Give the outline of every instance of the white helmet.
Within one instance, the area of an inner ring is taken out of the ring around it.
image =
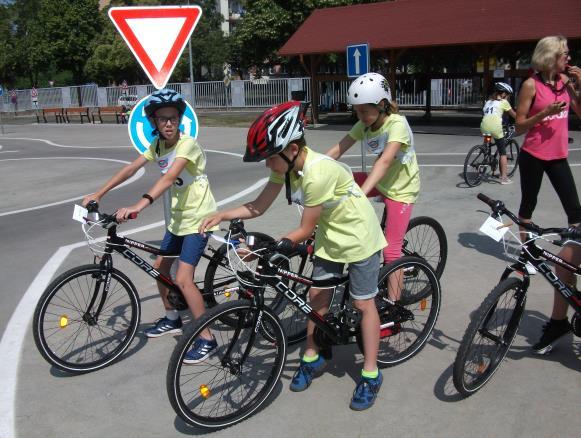
[[[502,82],[499,82],[495,83],[495,89],[500,92],[505,92],[509,94],[513,94],[513,89],[509,84]]]
[[[349,104],[355,105],[364,104],[373,104],[378,105],[384,98],[391,102],[391,95],[388,82],[382,74],[374,73],[367,73],[355,79],[350,86],[347,95]]]

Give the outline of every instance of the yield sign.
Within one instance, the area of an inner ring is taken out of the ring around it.
[[[109,9],[109,16],[138,61],[155,87],[161,89],[166,85],[186,44],[201,16],[203,10],[198,6],[161,6],[157,7],[114,7]]]

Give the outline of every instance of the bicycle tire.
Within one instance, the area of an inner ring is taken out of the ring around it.
[[[171,356],[167,371],[166,386],[171,405],[180,418],[189,424],[206,428],[223,428],[242,421],[257,411],[266,401],[279,381],[286,362],[286,353],[287,345],[283,329],[276,315],[268,307],[264,307],[260,316],[260,323],[265,330],[255,330],[254,325],[248,323],[249,315],[253,318],[258,310],[246,299],[221,304],[207,311],[178,342]],[[200,333],[206,329],[211,330],[218,344],[214,354],[198,364],[183,364],[184,357]],[[237,321],[236,327],[225,323],[223,319],[233,319]],[[247,357],[242,365],[238,361],[248,349]],[[265,337],[265,331],[270,334]],[[261,386],[260,379],[264,381]]]
[[[225,298],[223,302],[242,298],[242,294],[238,293],[238,280],[230,268],[226,254],[228,247],[224,243],[218,249],[207,268],[204,280],[204,298],[207,307],[211,308],[219,303],[216,298]],[[297,308],[288,304],[284,296],[269,286],[264,291],[265,302],[277,315],[285,331],[289,344],[295,344],[306,339],[306,331],[307,317]],[[282,260],[282,268],[310,278],[313,267],[311,258],[307,255],[291,254],[286,261]],[[307,303],[309,287],[298,282],[294,282],[288,286]],[[274,242],[274,238],[262,233],[249,233],[264,242]],[[236,322],[231,320],[232,321],[223,321],[232,325]],[[290,278],[282,280],[291,283]],[[230,291],[226,297],[225,291]]]
[[[483,176],[486,172],[486,152],[483,145],[476,145],[470,149],[465,159],[463,170],[463,176],[466,183],[469,187],[477,187],[482,181]]]
[[[432,218],[427,216],[418,216],[411,219],[408,225],[402,248],[403,255],[420,257],[427,261],[434,270],[439,280],[443,273],[446,264],[448,251],[446,234],[443,228],[439,222]]]
[[[520,154],[520,147],[518,143],[514,140],[510,140],[506,145],[507,159],[508,164],[507,175],[509,178],[514,175],[518,167],[518,161]]]
[[[103,304],[99,319],[94,320],[94,315],[87,314],[86,308],[95,292],[96,280],[103,270],[99,264],[90,264],[74,268],[60,275],[46,288],[35,309],[33,320],[33,333],[36,346],[46,361],[58,369],[70,373],[80,374],[101,369],[111,364],[127,350],[135,336],[140,319],[141,310],[139,298],[134,284],[120,271],[112,267],[108,294]],[[103,296],[101,288],[94,305],[98,305]],[[128,298],[124,301],[125,293]]]
[[[523,280],[511,277],[502,281],[493,289],[475,312],[460,344],[453,368],[453,382],[458,392],[465,396],[470,396],[487,383],[496,371],[505,357],[516,335],[523,314],[526,301],[526,291],[523,287]],[[481,346],[480,341],[484,341]]]
[[[380,342],[377,361],[379,367],[389,367],[397,365],[408,360],[421,351],[428,340],[433,330],[439,314],[441,303],[441,290],[439,281],[433,268],[422,258],[405,256],[381,268],[378,280],[378,294],[375,300],[383,329],[380,329]],[[393,304],[386,303],[385,299],[388,295],[388,277],[400,271],[403,275],[403,280],[400,299]],[[358,332],[356,339],[360,350],[364,353],[362,335]]]

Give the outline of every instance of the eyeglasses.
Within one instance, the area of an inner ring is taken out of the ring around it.
[[[570,51],[565,51],[563,52],[559,52],[558,55],[561,56],[569,57],[570,55]]]
[[[168,122],[169,122],[174,125],[178,124],[179,122],[179,117],[174,116],[170,117],[158,116],[160,117],[155,117],[156,122],[159,124],[164,125]]]

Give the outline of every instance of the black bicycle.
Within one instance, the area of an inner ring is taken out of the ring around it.
[[[179,288],[170,278],[161,274],[145,260],[129,248],[135,248],[156,255],[175,257],[180,255],[162,251],[158,248],[121,236],[117,236],[117,223],[114,216],[99,213],[97,202],[87,205],[92,226],[98,226],[107,230],[107,240],[100,245],[100,258],[95,257],[94,263],[73,268],[60,275],[46,288],[35,309],[33,321],[33,332],[36,345],[41,354],[50,364],[63,371],[71,373],[83,373],[98,370],[112,363],[126,351],[137,332],[141,311],[139,296],[134,285],[126,275],[113,266],[113,252],[118,253],[169,289],[168,300],[178,310],[186,309],[187,305]],[[236,248],[241,249],[242,242],[252,241],[257,247],[275,240],[263,233],[246,232],[242,223],[238,223],[236,235],[230,234],[226,237],[236,243]],[[208,260],[208,271],[231,265],[225,254],[209,245],[203,257]],[[212,289],[201,289],[206,306],[214,306],[224,298]],[[289,268],[291,264],[285,264],[280,267]]]
[[[311,279],[279,267],[280,260],[288,257],[276,252],[273,246],[256,255],[259,260],[257,271],[238,271],[237,275],[247,294],[247,299],[222,304],[211,309],[191,326],[188,332],[181,337],[171,357],[167,373],[167,387],[170,403],[180,418],[190,424],[208,428],[225,427],[244,420],[263,405],[280,379],[285,364],[287,352],[287,338],[277,315],[264,301],[264,291],[269,285],[287,302],[316,324],[315,339],[325,357],[332,357],[332,346],[351,343],[354,339],[363,352],[360,328],[361,314],[350,304],[348,278],[318,283],[316,287],[337,287],[343,290],[342,297],[329,313],[321,315],[313,310],[307,302],[290,288],[288,284],[301,283],[308,287],[314,286]],[[398,260],[382,267],[378,279],[379,293],[375,301],[380,315],[380,347],[378,357],[379,367],[392,366],[410,359],[424,347],[433,329],[440,310],[441,294],[439,281],[433,269],[425,260],[415,257],[403,257]],[[184,357],[200,334],[207,329],[213,333],[218,345],[213,355],[194,365],[183,363]],[[397,288],[399,298],[392,300],[387,296],[390,289]],[[296,250],[306,255],[308,246],[299,245]]]
[[[484,386],[491,378],[505,357],[517,333],[524,311],[528,289],[530,284],[530,277],[525,265],[529,263],[555,288],[559,291],[574,310],[572,321],[575,335],[581,336],[581,293],[560,280],[546,262],[554,263],[577,275],[581,275],[581,269],[570,264],[556,255],[538,246],[535,241],[543,235],[558,234],[564,239],[581,239],[581,230],[574,228],[542,228],[532,223],[521,222],[516,215],[509,211],[501,201],[492,200],[483,194],[479,194],[478,198],[490,206],[494,217],[507,216],[515,223],[533,234],[532,238],[521,245],[523,257],[505,269],[498,284],[490,293],[475,312],[461,342],[455,361],[453,371],[453,381],[457,390],[465,396],[470,396]],[[510,276],[516,272],[520,277]]]
[[[464,180],[469,187],[473,187],[477,186],[485,179],[495,177],[495,173],[499,167],[499,153],[493,138],[491,134],[483,134],[483,143],[472,147],[465,158],[463,173]],[[516,171],[518,166],[518,159],[520,152],[519,144],[512,138],[515,134],[515,128],[513,124],[504,129],[505,136],[507,159],[507,176],[512,177]]]

